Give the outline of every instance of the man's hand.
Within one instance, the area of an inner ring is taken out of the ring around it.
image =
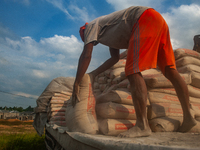
[[[80,101],[79,96],[78,98],[79,89],[79,85],[78,84],[74,84],[72,96],[72,106],[75,107],[76,103]]]

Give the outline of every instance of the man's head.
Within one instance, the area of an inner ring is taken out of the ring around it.
[[[80,32],[80,36],[83,42],[84,42],[84,33],[86,26],[88,23],[86,22],[84,26],[80,27],[79,34]]]

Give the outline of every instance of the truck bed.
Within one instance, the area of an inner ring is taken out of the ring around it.
[[[66,150],[68,149],[73,150],[127,150],[131,150],[136,149],[141,150],[200,150],[200,134],[189,133],[167,132],[156,132],[152,133],[152,135],[147,137],[133,138],[120,138],[113,136],[108,136],[97,134],[99,135],[93,135],[76,132],[68,132],[66,128],[64,128],[56,126],[49,126],[47,123],[46,128],[46,129],[59,144]]]

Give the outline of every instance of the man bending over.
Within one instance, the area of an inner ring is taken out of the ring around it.
[[[79,84],[90,63],[93,47],[99,43],[103,44],[109,47],[111,58],[106,61],[99,67],[95,70],[91,72],[93,79],[97,75],[113,66],[119,59],[119,49],[128,49],[127,59],[125,69],[125,73],[130,83],[132,97],[137,117],[136,125],[127,131],[120,134],[119,137],[135,137],[148,136],[152,133],[148,123],[146,108],[147,102],[147,88],[144,80],[142,76],[141,71],[148,69],[159,67],[165,77],[171,81],[175,89],[183,110],[183,121],[182,125],[179,129],[180,132],[186,132],[196,125],[196,122],[193,118],[190,111],[188,90],[185,82],[176,70],[174,54],[171,44],[168,26],[162,16],[158,12],[151,8],[139,6],[133,6],[126,9],[114,12],[108,15],[102,16],[86,24],[80,28],[80,34],[84,44],[83,51],[79,59],[78,69],[74,85],[73,95],[72,95],[74,107],[77,101],[78,103],[77,95],[79,88]]]

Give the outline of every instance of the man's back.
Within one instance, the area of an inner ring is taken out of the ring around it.
[[[118,11],[115,12],[104,16],[102,16],[90,22],[86,27],[85,34],[84,32],[85,41],[85,45],[91,42],[93,42],[100,43],[113,48],[120,49],[124,49],[128,48],[128,45],[131,33],[133,26],[138,19],[141,15],[148,7],[135,6],[133,6],[126,9]]]

